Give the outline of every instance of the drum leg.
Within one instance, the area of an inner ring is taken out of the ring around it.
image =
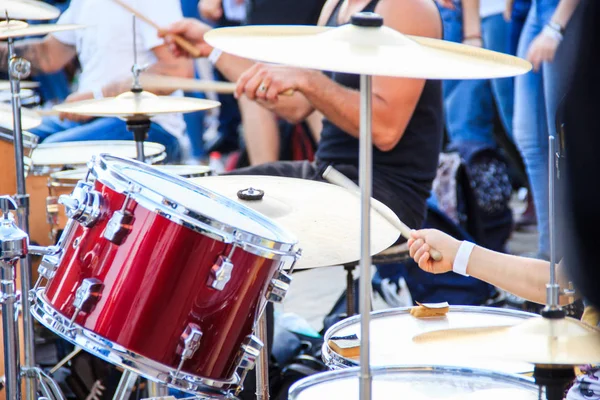
[[[138,375],[128,370],[124,370],[121,379],[117,388],[114,395],[113,400],[127,400],[130,396],[134,385],[138,377]]]
[[[347,279],[346,302],[346,314],[348,318],[356,314],[355,301],[354,281],[353,272],[357,265],[346,265],[344,267],[347,272]]]
[[[0,294],[2,297],[2,317],[4,344],[5,385],[6,400],[17,400],[21,398],[20,389],[20,380],[19,365],[17,320],[15,310],[16,295],[15,290],[15,268],[16,260],[12,261],[0,261]]]
[[[267,317],[267,313],[263,312],[258,324],[257,334],[259,339],[264,345],[262,349],[256,365],[256,392],[257,400],[269,400],[269,388],[268,365],[268,348]]]

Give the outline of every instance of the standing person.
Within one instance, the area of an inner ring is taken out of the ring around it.
[[[116,3],[103,0],[72,0],[68,8],[57,23],[86,25],[86,29],[56,32],[39,39],[20,41],[15,47],[18,54],[30,60],[34,74],[58,71],[74,58],[78,58],[81,68],[77,91],[67,98],[66,103],[105,97],[113,97],[130,89],[132,84],[133,44],[132,15]],[[127,131],[125,122],[117,118],[95,118],[64,114],[61,119],[54,117],[44,118],[42,125],[30,131],[47,143],[54,142],[100,140],[133,140],[132,132]],[[192,63],[188,60],[179,60],[172,56],[164,44],[157,36],[154,28],[138,19],[137,28],[138,64],[149,65],[149,72],[184,77],[192,77]],[[180,154],[180,139],[184,140],[185,124],[180,114],[158,116],[153,119],[147,140],[162,143],[166,148],[169,161],[178,161]],[[164,26],[182,18],[180,0],[124,0],[133,7],[140,10],[159,25]],[[0,48],[0,69],[7,69],[7,47],[4,43]]]
[[[549,235],[549,193],[548,182],[549,178],[548,139],[549,135],[554,133],[556,111],[559,102],[566,92],[573,58],[560,54],[570,50],[561,45],[564,33],[579,0],[533,0],[531,7],[520,38],[517,55],[532,62],[533,70],[529,73],[515,78],[515,111],[513,123],[514,136],[525,162],[535,206],[539,236],[538,245],[538,257],[548,259],[550,250]]]

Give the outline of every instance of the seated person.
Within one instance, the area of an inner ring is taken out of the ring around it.
[[[112,97],[129,90],[132,84],[133,46],[132,14],[114,2],[102,0],[72,0],[69,7],[61,16],[58,23],[84,24],[86,28],[52,33],[41,39],[25,40],[16,45],[16,53],[30,61],[33,73],[46,73],[58,71],[74,58],[78,58],[81,68],[77,91],[67,98],[66,103],[96,98]],[[132,140],[134,135],[126,130],[125,122],[116,118],[95,118],[73,115],[61,115],[60,119],[54,117],[44,118],[42,125],[32,130],[44,143],[55,142],[101,140]],[[138,65],[150,65],[149,72],[182,77],[193,77],[192,63],[188,60],[178,60],[173,57],[151,26],[142,21],[136,20]],[[180,155],[179,139],[184,135],[185,125],[181,115],[173,114],[154,117],[147,140],[163,144],[166,148],[169,161],[177,161]],[[133,7],[139,10],[160,26],[165,26],[182,18],[180,0],[125,0]],[[7,68],[7,45],[3,43],[0,47],[0,68]]]
[[[216,67],[231,81],[238,80],[237,97],[256,102],[293,123],[301,121],[316,110],[325,116],[315,163],[304,161],[270,163],[236,171],[238,174],[275,175],[318,180],[327,166],[333,165],[353,181],[358,181],[359,125],[359,76],[339,73],[327,74],[318,71],[259,64],[224,53],[219,55],[202,38],[210,27],[196,20],[185,20],[171,26],[167,32],[180,34],[195,44],[204,57],[211,54]],[[409,226],[421,226],[425,213],[426,202],[435,175],[442,138],[442,114],[441,81],[387,77],[373,77],[373,196],[388,206]],[[348,23],[352,15],[361,11],[376,12],[383,17],[386,25],[403,33],[437,38],[441,38],[442,30],[440,16],[435,4],[428,0],[364,0],[360,1],[330,0],[324,5],[319,24],[333,27]],[[175,55],[186,55],[182,49],[167,39]],[[288,89],[294,89],[294,96],[277,96]]]

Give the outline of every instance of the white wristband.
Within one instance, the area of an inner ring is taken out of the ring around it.
[[[558,42],[562,42],[563,38],[563,34],[559,31],[555,29],[548,25],[545,25],[542,31],[545,35],[550,37],[554,39]]]
[[[208,58],[208,59],[212,65],[215,65],[218,61],[222,54],[222,52],[220,49],[214,48],[211,52]]]
[[[104,97],[102,88],[97,88],[99,89],[94,89],[92,93],[93,93],[94,100],[95,99],[103,99]]]
[[[467,273],[467,267],[469,260],[471,254],[475,246],[472,242],[463,241],[460,246],[455,257],[453,265],[453,272],[465,276],[469,276]]]

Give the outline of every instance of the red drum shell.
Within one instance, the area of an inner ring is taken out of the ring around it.
[[[200,345],[192,358],[185,362],[182,371],[202,377],[220,380],[231,379],[239,361],[240,346],[245,337],[251,334],[254,322],[270,281],[279,266],[279,261],[260,257],[236,247],[231,259],[234,265],[231,278],[222,292],[207,285],[211,268],[220,255],[228,255],[231,246],[182,226],[149,210],[130,200],[127,208],[135,217],[130,234],[121,245],[116,245],[104,238],[103,233],[111,214],[122,207],[125,197],[97,180],[94,188],[102,194],[104,214],[92,228],[85,228],[78,223],[68,237],[64,237],[65,253],[55,275],[46,286],[45,297],[56,310],[70,319],[74,312],[73,302],[77,288],[84,278],[98,278],[104,285],[100,300],[89,313],[80,312],[75,323],[131,351],[176,369],[181,361],[176,349],[182,344],[180,337],[189,323],[197,324],[203,332]]]

